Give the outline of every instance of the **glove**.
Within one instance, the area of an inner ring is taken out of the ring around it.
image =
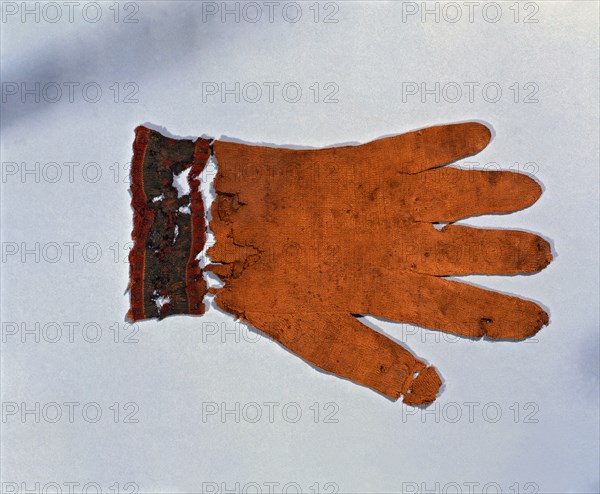
[[[293,150],[215,141],[212,148],[219,167],[214,184],[216,193],[210,226],[217,242],[207,251],[213,263],[206,268],[221,277],[225,286],[212,290],[217,305],[265,334],[307,362],[327,372],[368,387],[396,401],[402,394],[404,402],[413,406],[433,402],[442,383],[436,370],[384,335],[360,323],[360,315],[367,314],[473,338],[520,340],[532,336],[549,321],[542,307],[530,301],[443,278],[455,275],[483,274],[511,275],[541,271],[552,259],[550,244],[537,235],[522,231],[475,228],[450,224],[438,229],[436,223],[452,223],[463,218],[485,214],[514,212],[532,205],[540,196],[542,189],[531,177],[514,172],[464,170],[443,166],[479,152],[490,142],[491,132],[478,122],[433,127],[360,145],[310,150]]]

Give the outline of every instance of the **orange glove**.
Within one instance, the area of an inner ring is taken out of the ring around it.
[[[217,241],[208,253],[215,264],[206,267],[224,279],[225,287],[214,290],[217,305],[263,332],[300,357],[319,368],[369,387],[395,400],[403,394],[405,403],[415,405],[433,402],[442,383],[437,372],[394,341],[360,323],[358,315],[369,314],[464,336],[519,340],[533,335],[548,322],[548,315],[534,302],[442,278],[449,275],[534,273],[542,269],[552,260],[550,245],[539,236],[522,231],[482,229],[451,225],[439,230],[434,227],[435,222],[453,222],[465,217],[493,213],[509,213],[531,206],[541,194],[541,186],[524,174],[496,171],[469,171],[443,166],[483,150],[490,140],[490,131],[478,122],[434,127],[361,145],[311,150],[293,150],[215,141],[212,148],[220,169],[214,182],[217,197],[213,205],[211,226]]]

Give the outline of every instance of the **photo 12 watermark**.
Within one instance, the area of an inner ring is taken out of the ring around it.
[[[401,1],[402,23],[455,24],[459,22],[473,24],[477,23],[490,24],[495,24],[503,22],[508,22],[516,24],[536,24],[540,22],[540,3],[529,1],[496,2],[492,1],[422,1],[418,2],[412,1]]]
[[[0,6],[2,23],[8,24],[15,23],[55,24],[60,23],[71,24],[81,22],[81,23],[96,24],[100,22],[108,22],[126,24],[136,24],[140,22],[140,2],[134,2],[102,1],[98,2],[62,1],[35,2],[25,1],[1,1]]]
[[[524,82],[501,83],[496,81],[487,81],[483,82],[473,81],[448,81],[444,82],[436,81],[407,81],[401,83],[401,93],[402,103],[414,102],[427,103],[472,103],[470,104],[483,102],[493,104],[503,102],[518,104],[534,104],[540,102],[540,87],[538,83],[530,81]]]
[[[2,494],[145,494],[136,482],[118,482],[108,483],[89,481],[17,481],[1,482]]]
[[[48,344],[63,343],[74,344],[78,343],[95,344],[104,341],[112,343],[136,344],[140,341],[138,335],[139,327],[137,323],[120,322],[102,323],[91,321],[84,322],[68,321],[2,321],[1,326],[1,340],[3,344]]]
[[[71,240],[65,241],[57,241],[52,240],[41,242],[22,242],[5,241],[1,243],[2,264],[59,264],[97,264],[103,261],[115,263],[128,263],[128,257],[133,245],[133,241],[121,242],[105,242]]]
[[[2,401],[1,406],[2,424],[19,423],[23,424],[58,423],[83,423],[96,424],[100,422],[109,423],[136,424],[140,422],[138,415],[140,408],[138,403],[134,402],[103,404],[93,401],[83,403],[78,401],[58,402],[54,401],[46,402]]]
[[[314,1],[310,2],[248,1],[203,1],[199,2],[202,10],[201,17],[203,23],[213,22],[230,23],[265,23],[272,24],[278,22],[284,22],[288,24],[295,24],[301,21],[326,24],[337,24],[339,20],[340,2],[324,2]]]
[[[492,481],[465,481],[459,482],[455,481],[447,482],[402,482],[401,487],[402,494],[510,494],[541,494],[539,485],[535,482],[528,481],[522,482],[515,482],[510,484]]]
[[[10,103],[33,104],[47,103],[52,104],[70,104],[84,102],[94,104],[104,101],[129,104],[139,103],[139,94],[140,88],[138,84],[132,81],[103,83],[94,81],[6,81],[2,82],[1,99],[3,104]]]
[[[277,481],[252,481],[240,482],[230,481],[226,482],[222,481],[212,481],[208,482],[202,482],[200,494],[336,494],[341,493],[339,485],[335,482],[315,482],[309,485],[305,483]]]
[[[324,82],[315,81],[308,83],[302,83],[291,81],[259,81],[204,81],[202,85],[202,103],[216,102],[225,103],[288,103],[292,104],[301,102],[308,103],[339,103],[340,84],[332,81]]]
[[[400,409],[402,423],[416,422],[433,424],[448,423],[452,424],[459,423],[486,423],[491,424],[506,423],[538,424],[540,420],[540,407],[538,403],[533,401],[525,402],[500,403],[495,401],[483,402],[474,401],[464,402],[442,402],[438,400],[425,408],[405,406]]]
[[[201,407],[201,423],[233,423],[237,424],[246,423],[266,423],[270,424],[281,423],[289,424],[306,423],[314,423],[335,424],[340,423],[340,407],[338,403],[334,402],[302,404],[297,402],[286,402],[272,401],[259,403],[255,402],[229,402],[203,401]]]
[[[78,186],[82,184],[101,184],[122,183],[127,184],[131,182],[131,162],[126,160],[119,162],[110,162],[99,160],[95,161],[53,160],[24,160],[14,159],[1,161],[1,173],[0,177],[2,184],[20,183],[25,184],[74,184]],[[211,158],[197,178],[203,183],[211,182],[218,172],[215,163]],[[185,194],[189,194],[189,185],[187,181],[189,169],[175,176],[174,185],[183,189],[179,197]]]

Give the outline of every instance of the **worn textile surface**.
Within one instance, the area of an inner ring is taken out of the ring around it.
[[[463,170],[443,166],[481,151],[490,142],[490,131],[478,122],[434,127],[361,145],[312,150],[293,150],[215,141],[212,148],[220,169],[214,183],[217,197],[213,204],[211,225],[217,243],[207,251],[214,264],[207,267],[221,277],[226,286],[215,290],[217,305],[268,335],[295,354],[319,368],[371,388],[391,398],[415,405],[433,402],[442,383],[436,371],[394,341],[360,323],[360,314],[369,314],[468,337],[518,340],[533,336],[549,319],[543,308],[530,301],[443,278],[449,275],[534,273],[544,268],[552,259],[550,244],[537,235],[521,231],[481,229],[452,224],[438,230],[433,224],[489,213],[509,213],[528,207],[538,199],[543,189],[530,177],[513,172]]]
[[[132,236],[134,244],[129,256],[130,266],[130,295],[131,303],[128,319],[132,321],[150,318],[162,318],[175,314],[203,314],[206,286],[197,257],[203,249],[206,237],[204,210],[201,194],[198,189],[200,183],[198,177],[210,155],[209,143],[201,138],[195,141],[168,139],[157,132],[141,126],[136,129],[131,174],[131,191],[134,214],[134,225]],[[191,194],[180,195],[174,184],[174,177],[189,168],[188,181]]]

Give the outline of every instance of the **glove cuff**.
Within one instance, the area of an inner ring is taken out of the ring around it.
[[[132,237],[134,244],[129,254],[130,270],[130,308],[127,318],[132,321],[153,318],[161,318],[177,314],[203,314],[205,310],[203,299],[206,292],[206,284],[197,258],[204,248],[206,237],[206,229],[202,196],[199,190],[201,173],[210,155],[209,141],[199,138],[195,141],[166,138],[159,133],[140,125],[135,131],[134,152],[131,168],[131,204],[134,211],[134,222]],[[175,177],[188,169],[189,194],[180,195],[174,183]]]

